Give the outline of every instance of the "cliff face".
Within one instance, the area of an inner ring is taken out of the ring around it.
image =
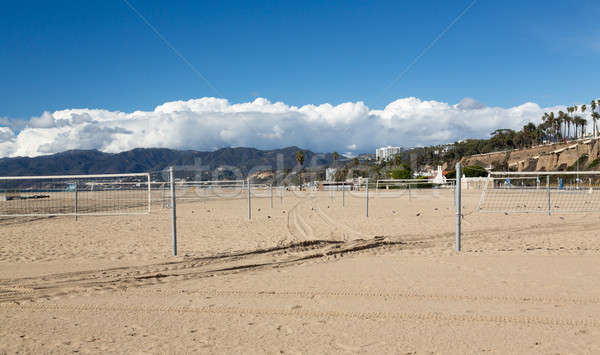
[[[461,160],[462,166],[475,165],[495,170],[528,171],[552,171],[576,169],[578,159],[579,161],[579,170],[600,170],[600,164],[597,163],[600,158],[600,139],[589,139],[576,141],[538,146],[530,148],[476,155],[466,157]]]

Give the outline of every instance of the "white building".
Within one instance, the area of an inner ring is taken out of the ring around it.
[[[386,146],[388,147],[384,147],[377,149],[376,150],[376,157],[377,161],[381,161],[383,160],[387,161],[393,159],[393,158],[396,154],[400,154],[402,152],[402,148],[400,147],[396,147]]]
[[[337,169],[333,168],[327,168],[326,171],[326,181],[330,182],[335,181],[335,175],[337,171]]]
[[[445,176],[443,175],[443,171],[441,166],[438,166],[437,168],[437,172],[435,176],[432,181],[436,184],[446,184],[447,181]]]

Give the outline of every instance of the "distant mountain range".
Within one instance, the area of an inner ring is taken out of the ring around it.
[[[125,173],[156,171],[164,169],[170,166],[175,166],[183,169],[201,166],[211,170],[224,166],[235,167],[241,170],[244,175],[249,171],[259,166],[271,166],[273,171],[283,164],[283,169],[290,169],[297,165],[296,158],[297,151],[302,149],[295,147],[288,147],[283,149],[267,150],[260,150],[252,148],[225,148],[212,152],[207,152],[188,150],[177,150],[157,148],[139,149],[114,154],[101,152],[96,150],[73,150],[51,155],[30,158],[22,157],[0,159],[0,176],[55,175]],[[316,165],[322,166],[330,164],[333,160],[333,155],[329,153],[323,154],[314,153],[309,150],[303,150],[305,157],[305,166],[310,167]]]

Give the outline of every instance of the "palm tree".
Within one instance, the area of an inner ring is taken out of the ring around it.
[[[394,155],[393,161],[395,166],[400,166],[402,162],[402,158],[401,158],[400,154],[395,154],[397,155]]]
[[[546,113],[545,112],[541,119],[542,121],[542,122],[539,127],[543,130],[545,131],[548,126],[548,119],[549,115]]]
[[[573,111],[574,113],[578,111],[578,106],[576,105],[573,106]],[[577,137],[577,134],[574,135]],[[574,116],[573,119],[575,118]]]
[[[567,139],[570,139],[574,137],[571,134],[571,125],[574,125],[575,123],[575,115],[574,117],[575,111],[575,107],[573,106],[571,106],[571,116],[568,116],[567,121]]]
[[[555,112],[551,112],[549,116],[549,121],[548,119],[549,125],[549,129],[551,133],[553,141],[555,141],[556,143],[557,137],[557,133],[556,129],[557,129],[558,120],[554,113]]]
[[[559,111],[558,114],[557,120],[558,130],[557,135],[559,135],[562,139],[563,135],[561,129],[563,124],[566,120],[565,117],[567,116],[563,111]],[[569,109],[571,108],[567,108],[567,111],[571,110]]]
[[[593,120],[593,134],[595,139],[597,136],[597,124],[596,126],[597,117],[595,116],[596,112],[595,113],[596,107],[596,101],[594,100],[592,100],[590,104],[591,109],[592,113],[591,115]]]
[[[575,137],[574,137],[575,139],[579,138],[578,133],[579,131],[579,127],[581,123],[581,117],[579,116],[574,116],[572,119],[574,127],[574,131]]]
[[[333,163],[335,167],[335,163],[339,157],[339,154],[338,153],[334,151],[332,155],[333,155]]]
[[[296,154],[296,159],[300,166],[302,166],[304,162],[305,158],[304,153],[302,150],[298,150]]]
[[[574,107],[569,107],[568,110],[571,114],[571,116],[567,115],[565,119],[567,127],[566,136],[567,140],[571,138],[570,129],[571,125],[573,122],[573,116],[572,116],[575,110]]]
[[[597,138],[597,120],[600,119],[600,114],[597,112],[593,112],[591,116],[593,121],[594,127],[594,138]]]
[[[588,107],[584,104],[583,103],[580,107],[581,112],[584,114],[587,108]],[[584,136],[583,131],[584,127],[582,125],[582,136]],[[586,122],[587,124],[587,121]]]
[[[545,115],[544,128],[549,140],[554,139],[553,127],[554,123],[554,113],[552,112],[549,114],[545,113]]]
[[[600,99],[597,99],[594,106],[595,107],[600,111]],[[596,123],[596,130],[594,132],[594,137],[596,137],[596,132],[598,131],[598,127]]]
[[[523,126],[522,132],[523,134],[523,142],[525,146],[529,146],[533,145],[533,141],[537,141],[536,132],[537,128],[535,124],[531,122],[530,121],[527,125]]]
[[[360,165],[359,164],[359,159],[356,157],[354,157],[353,160],[353,164],[356,166]]]
[[[588,120],[582,117],[581,118],[580,122],[581,130],[581,134],[582,138],[585,137],[587,129],[587,126]]]
[[[551,121],[553,125],[554,131],[554,138],[555,142],[557,141],[560,136],[560,128],[562,123],[561,111],[559,111],[559,116],[557,117],[556,118],[553,111],[550,115],[551,117]],[[565,113],[562,113],[563,117]]]
[[[571,107],[567,107],[567,112],[565,113],[564,114],[562,122],[564,125],[563,132],[562,136],[567,139],[568,139],[567,129],[568,121],[570,120],[569,115],[571,111]]]

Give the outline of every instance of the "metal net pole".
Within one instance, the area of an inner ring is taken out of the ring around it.
[[[74,212],[76,222],[78,218],[77,213],[78,215],[78,185],[76,181],[74,184]]]
[[[551,199],[550,180],[550,175],[547,175],[546,181],[547,187],[547,200],[548,212],[548,216],[552,215],[551,214]]]
[[[369,215],[369,183],[367,178],[366,187],[366,217],[370,216]]]
[[[459,161],[456,165],[456,224],[456,250],[461,252],[461,184],[461,176],[462,178],[461,164]]]
[[[176,198],[175,191],[174,174],[173,167],[169,168],[170,177],[170,181],[171,203],[171,209],[172,231],[172,252],[173,256],[177,256],[177,239],[176,216]]]
[[[148,174],[147,178],[148,190],[147,188],[148,194],[148,214],[150,214],[151,210],[152,199],[151,180],[150,174]]]
[[[248,220],[251,220],[251,195],[250,182],[250,178],[248,178],[247,183],[247,194],[248,212]]]

